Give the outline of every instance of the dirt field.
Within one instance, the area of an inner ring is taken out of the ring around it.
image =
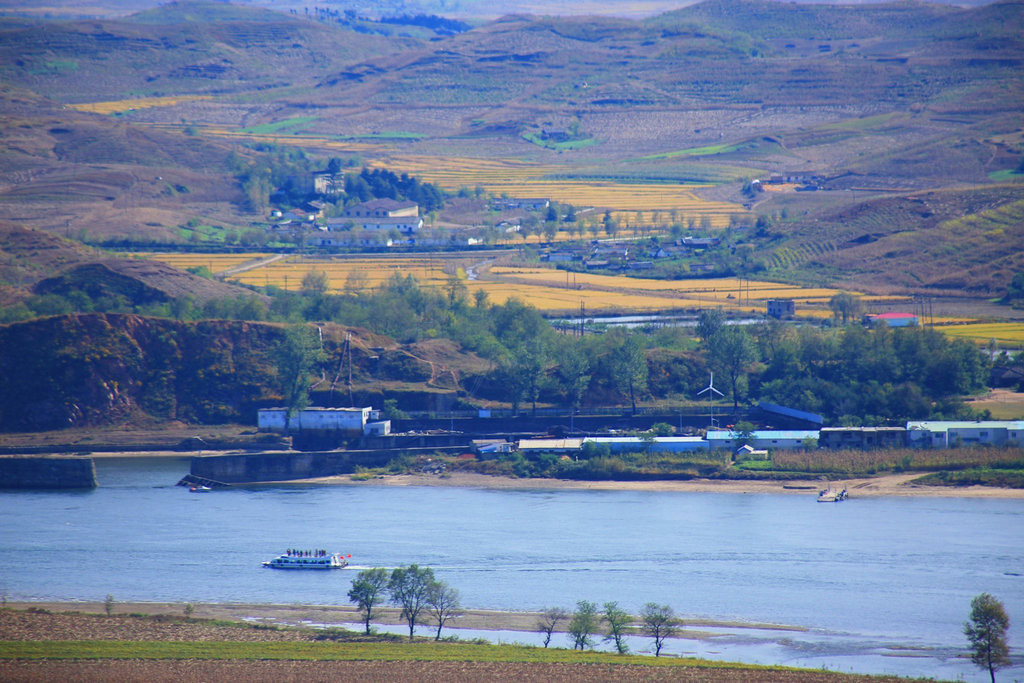
[[[676,681],[757,681],[789,683],[814,683],[830,681],[897,681],[902,679],[833,674],[817,671],[793,672],[691,667],[660,668],[629,665],[535,663],[364,661],[349,662],[214,660],[155,660],[33,661],[4,659],[0,649],[0,681],[113,681],[134,680],[157,681],[271,680],[281,681],[346,679],[366,681],[609,681],[671,680]],[[0,640],[134,640],[239,641],[314,640],[314,632],[306,630],[268,630],[130,617],[19,611],[7,609],[0,611]]]

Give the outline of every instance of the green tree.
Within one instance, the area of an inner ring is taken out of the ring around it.
[[[735,444],[737,448],[750,443],[753,439],[753,433],[757,427],[754,424],[748,421],[740,421],[735,424],[733,431],[736,435]]]
[[[988,670],[992,683],[995,682],[995,671],[1010,663],[1006,632],[1009,626],[1009,619],[1001,602],[988,593],[982,593],[974,598],[971,603],[970,620],[964,624],[964,632],[970,642],[972,661],[981,668]]]
[[[626,332],[617,328],[607,335],[609,344],[609,351],[612,355],[611,360],[612,379],[617,389],[628,396],[630,401],[632,414],[636,415],[636,400],[638,393],[646,390],[649,376],[649,367],[647,363],[644,337],[637,333]]]
[[[577,607],[568,625],[568,633],[573,638],[574,650],[584,650],[593,646],[592,637],[599,625],[599,618],[596,603],[582,600],[577,602]]]
[[[389,585],[389,576],[387,570],[383,568],[372,568],[359,572],[353,580],[351,588],[348,593],[348,598],[354,602],[361,614],[365,625],[365,632],[369,636],[371,620],[377,615],[373,610],[375,606],[384,601],[386,591]]]
[[[435,640],[440,640],[442,629],[445,623],[453,617],[458,616],[460,608],[459,592],[442,581],[435,581],[430,584],[426,599],[428,609],[434,621],[437,625]]]
[[[321,356],[319,341],[309,326],[301,324],[287,327],[284,338],[277,348],[277,365],[278,379],[287,410],[286,429],[290,426],[290,419],[309,404],[310,372],[320,360]]]
[[[676,617],[673,609],[667,605],[659,605],[652,602],[645,604],[641,611],[642,629],[645,634],[654,640],[656,658],[660,654],[666,639],[675,635],[678,631],[679,621]]]
[[[710,347],[714,339],[724,326],[725,322],[725,316],[721,309],[703,309],[699,314],[696,328],[698,335],[706,347]]]
[[[311,296],[321,296],[325,295],[329,287],[329,282],[328,277],[325,271],[319,271],[311,270],[304,275],[301,282],[301,289],[304,294]]]
[[[113,595],[107,594],[104,600],[104,610],[107,617],[113,616],[112,615],[115,602]]]
[[[748,365],[755,360],[755,347],[748,333],[741,327],[736,325],[724,326],[715,336],[709,350],[709,357],[712,367],[726,375],[732,396],[734,413],[738,410],[739,397],[741,389],[745,387],[745,374]]]
[[[392,602],[401,608],[401,616],[407,622],[409,629],[409,639],[413,640],[415,626],[421,614],[428,604],[428,599],[435,580],[432,569],[413,564],[406,567],[400,567],[393,570],[389,582],[388,588]]]
[[[605,639],[614,642],[616,649],[619,654],[624,654],[628,652],[628,646],[625,641],[626,632],[630,622],[630,618],[629,614],[620,608],[617,603],[613,601],[604,603],[604,619],[608,626],[608,632]]]
[[[592,376],[590,372],[590,359],[577,344],[567,344],[563,349],[558,368],[558,375],[569,402],[571,413],[576,413],[589,386]]]
[[[847,324],[848,320],[857,318],[863,311],[863,302],[858,296],[845,292],[839,292],[830,299],[829,304],[834,316],[841,319],[843,325]]]
[[[538,620],[537,630],[545,634],[544,643],[544,647],[548,648],[553,633],[557,628],[558,624],[569,618],[567,611],[559,607],[552,607],[544,610]]]

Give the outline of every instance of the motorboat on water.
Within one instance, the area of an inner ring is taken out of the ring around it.
[[[816,502],[840,502],[846,500],[848,496],[847,489],[837,490],[830,487],[820,491]]]
[[[325,550],[300,550],[290,549],[272,560],[261,563],[263,567],[279,569],[308,569],[315,570],[340,569],[348,566],[348,559],[352,556],[339,553],[329,553]]]

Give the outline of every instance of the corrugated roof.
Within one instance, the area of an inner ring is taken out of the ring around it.
[[[813,423],[819,425],[823,424],[823,416],[767,402],[758,402],[758,408],[767,412],[773,413]]]
[[[906,423],[906,429],[910,430],[915,429],[935,432],[946,431],[950,429],[1001,429],[999,428],[1018,430],[1024,429],[1024,420],[1013,420],[1009,421],[912,421]]]
[[[524,439],[519,441],[519,450],[579,450],[582,446],[583,439],[577,438],[570,438],[568,439]]]
[[[750,433],[754,440],[781,439],[789,439],[802,440],[808,438],[816,439],[819,435],[819,430],[757,430]],[[708,440],[735,440],[739,437],[739,433],[735,432],[719,431],[708,431],[706,438]]]

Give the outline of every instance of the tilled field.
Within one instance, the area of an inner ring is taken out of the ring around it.
[[[0,648],[0,681],[212,681],[225,680],[324,681],[329,680],[392,681],[637,681],[666,680],[690,682],[714,681],[719,682],[812,683],[864,681],[887,683],[906,679],[843,675],[816,671],[800,672],[691,667],[657,667],[641,665],[438,661],[297,661],[161,659],[52,660],[9,660]],[[168,617],[136,617],[6,610],[0,610],[0,641],[130,640],[141,641],[316,641],[316,632],[299,629],[278,630],[214,624]]]

